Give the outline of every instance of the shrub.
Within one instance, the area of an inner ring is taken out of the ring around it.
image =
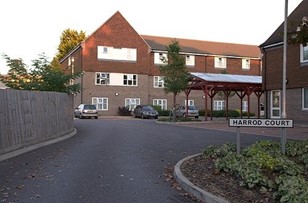
[[[289,142],[286,147],[287,155],[283,155],[280,150],[280,146],[278,142],[270,141],[259,141],[254,144],[243,149],[241,154],[239,156],[235,151],[235,146],[231,144],[226,144],[216,147],[210,146],[203,150],[203,154],[205,157],[213,159],[216,169],[232,174],[240,178],[240,185],[250,188],[261,188],[265,191],[273,191],[273,197],[282,203],[286,202],[293,203],[307,202],[308,198],[307,168],[305,168],[307,161],[302,161],[307,157],[308,145],[308,141]]]
[[[169,116],[170,112],[170,110],[163,110],[162,111],[161,106],[155,105],[151,106],[159,113],[159,116]]]
[[[132,115],[131,112],[128,107],[118,107],[118,115],[123,116],[131,116]]]
[[[226,115],[226,110],[213,110],[213,117],[225,117]],[[231,117],[239,117],[240,115],[238,111],[234,110],[229,110],[228,112],[228,116]],[[199,110],[199,115],[201,116],[205,116],[205,110]],[[209,109],[207,112],[207,116],[209,117],[211,112],[210,111]]]

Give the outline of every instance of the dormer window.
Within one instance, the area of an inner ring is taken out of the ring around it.
[[[167,64],[167,54],[165,53],[154,53],[154,64],[160,65]]]
[[[192,67],[190,66],[195,66],[195,56],[191,55],[186,55],[186,65]]]
[[[215,67],[216,68],[226,68],[227,60],[225,57],[215,57],[214,61],[215,59],[215,65],[214,63]]]
[[[250,68],[250,59],[242,59],[242,69],[245,70],[249,70]]]

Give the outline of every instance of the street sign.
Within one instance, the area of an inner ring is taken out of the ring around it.
[[[279,119],[229,119],[229,127],[262,127],[279,128],[293,128],[293,120]]]

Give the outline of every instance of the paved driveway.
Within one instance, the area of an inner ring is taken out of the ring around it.
[[[183,158],[200,152],[205,146],[220,144],[227,142],[235,142],[235,134],[231,132],[225,132],[207,129],[173,125],[157,124],[155,120],[145,119],[118,120],[106,119],[81,119],[77,119],[74,124],[78,132],[75,136],[67,140],[35,150],[11,159],[0,162],[0,202],[53,202],[76,203],[81,202],[132,203],[145,202],[149,203],[164,202],[190,202],[192,201],[183,197],[165,181],[163,174],[166,168],[174,165]],[[254,142],[258,139],[272,139],[267,137],[244,134],[241,139],[242,144],[246,145]]]

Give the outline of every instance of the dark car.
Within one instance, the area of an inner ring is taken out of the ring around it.
[[[98,119],[98,112],[95,105],[89,104],[81,104],[75,109],[74,114],[75,118],[81,118],[79,119],[88,118],[92,118],[92,117],[96,119]]]
[[[152,106],[148,105],[137,105],[135,109],[134,110],[134,117],[137,118],[135,117],[146,118],[153,118],[157,119],[158,117],[158,113]]]

